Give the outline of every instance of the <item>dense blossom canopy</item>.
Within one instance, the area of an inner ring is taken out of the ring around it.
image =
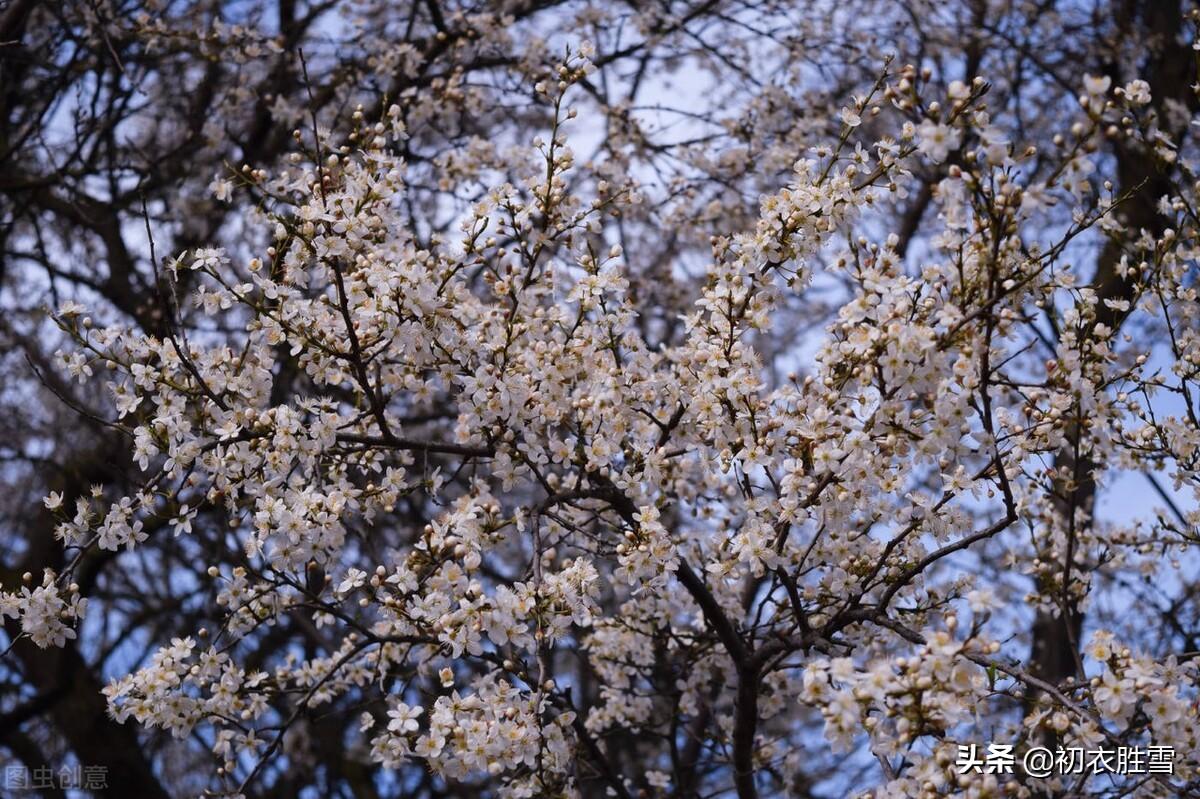
[[[11,237],[33,266],[12,279],[53,291],[53,326],[30,312],[7,335],[57,342],[29,373],[104,435],[113,477],[45,482],[49,528],[0,574],[8,660],[33,668],[42,649],[81,647],[100,662],[109,721],[180,740],[153,768],[168,795],[327,796],[1181,796],[1200,790],[1200,610],[1196,596],[1200,511],[1200,285],[1195,70],[1189,9],[1170,3],[1065,4],[848,2],[820,14],[802,4],[433,3],[280,4],[277,25],[254,3],[209,14],[207,4],[148,4],[139,16],[106,2],[71,5],[59,21],[25,8],[22,35],[95,43],[94,59],[118,59],[95,95],[138,106],[96,138],[119,137],[129,162],[98,188],[79,173],[46,186],[55,137],[76,138],[87,104],[61,111],[15,167]],[[1030,774],[1018,754],[1036,745],[1060,750],[1173,747],[1170,771]],[[91,280],[68,233],[47,243],[38,219],[69,212],[106,249],[107,275]],[[960,746],[1012,743],[1019,766],[1004,774],[963,770]],[[203,101],[178,96],[177,80],[207,94]]]

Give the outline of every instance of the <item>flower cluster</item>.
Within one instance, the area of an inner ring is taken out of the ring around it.
[[[207,570],[215,624],[161,649],[106,690],[113,715],[184,736],[202,729],[220,763],[221,791],[236,795],[290,745],[284,735],[314,714],[355,713],[370,758],[385,769],[421,768],[444,780],[491,786],[502,796],[575,796],[586,778],[621,796],[674,788],[680,795],[798,784],[815,723],[835,748],[868,750],[880,763],[879,796],[987,795],[996,782],[963,783],[947,761],[954,742],[985,731],[1086,741],[1157,741],[1195,752],[1197,672],[1190,660],[1154,660],[1099,632],[1071,678],[1025,669],[1003,650],[1016,614],[1067,624],[1114,564],[1137,564],[1150,578],[1170,570],[1144,554],[1193,555],[1195,515],[1117,529],[1093,522],[1091,487],[1109,469],[1171,470],[1176,490],[1200,499],[1200,428],[1193,403],[1200,372],[1194,184],[1180,181],[1160,203],[1174,226],[1123,233],[1118,193],[1095,184],[1097,142],[1115,125],[1127,144],[1180,167],[1171,133],[1146,115],[1149,84],[1086,77],[1073,132],[1048,155],[1020,144],[991,111],[983,77],[937,85],[918,68],[886,65],[869,90],[826,122],[834,132],[800,153],[739,232],[714,231],[702,278],[687,299],[667,308],[618,238],[627,219],[647,219],[646,186],[619,162],[579,164],[568,143],[576,95],[596,91],[588,46],[546,65],[529,53],[530,95],[549,128],[529,149],[478,141],[436,157],[445,184],[471,198],[438,232],[413,223],[415,134],[483,107],[462,73],[439,77],[440,105],[356,108],[348,134],[314,125],[285,169],[247,168],[212,185],[218,201],[245,191],[258,204],[249,221],[262,232],[236,248],[194,248],[170,262],[165,280],[192,303],[158,334],[99,324],[73,304],[57,317],[75,346],[60,353],[63,373],[82,381],[107,372],[114,409],[146,483],[134,496],[78,498],[72,517],[53,494],[60,541],[81,551],[139,549],[166,527],[179,537],[216,525],[235,552]],[[70,639],[85,602],[49,572],[40,588],[0,596],[0,609],[40,646]],[[1072,269],[1074,240],[1111,245],[1119,296],[1082,283]],[[937,223],[912,256],[913,234],[886,215],[915,185]],[[1171,341],[1156,361],[1116,331],[1127,315]],[[1171,780],[1135,788],[1150,796],[1194,780],[1198,763],[1189,755]],[[263,640],[295,624],[306,644],[258,656]],[[381,60],[416,79],[415,53],[380,43]],[[803,356],[788,322],[810,314],[819,322]],[[635,748],[645,775],[622,772],[622,750]],[[1161,390],[1183,400],[1170,414],[1151,395]],[[492,26],[473,47],[500,45]]]

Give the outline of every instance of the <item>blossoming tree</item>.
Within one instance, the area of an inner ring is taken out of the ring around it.
[[[231,161],[203,176],[224,218],[205,243],[158,252],[176,234],[141,205],[152,292],[138,318],[123,319],[80,291],[53,312],[65,340],[49,381],[107,387],[98,411],[136,467],[132,485],[53,490],[45,500],[61,559],[0,593],[12,652],[77,645],[99,615],[133,621],[115,596],[88,602],[97,562],[140,560],[189,611],[190,626],[147,635],[147,653],[115,670],[103,691],[112,719],[192,741],[194,791],[222,796],[299,795],[305,785],[326,785],[327,795],[668,796],[1183,796],[1200,786],[1195,578],[1200,472],[1200,311],[1191,46],[1175,36],[1185,9],[1127,9],[1112,29],[1141,32],[1105,70],[1070,75],[1029,48],[1054,26],[1035,14],[964,3],[965,22],[924,8],[928,31],[886,27],[883,46],[860,37],[859,20],[798,21],[793,7],[715,6],[625,14],[587,5],[539,15],[549,34],[500,14],[428,4],[420,12],[421,47],[358,27],[355,41],[376,63],[285,51],[296,90],[268,115],[280,157]],[[961,747],[996,742],[1061,751],[1173,747],[1170,770],[1114,773],[963,768]],[[688,122],[649,124],[637,88],[658,47],[672,59],[735,77]],[[800,53],[804,41],[840,42],[861,58],[828,57],[833,82],[790,69],[784,88],[758,79]],[[278,41],[239,27],[226,44],[250,63]],[[1107,485],[1139,506],[1104,517],[1099,503]],[[363,78],[392,71],[415,83],[380,87]],[[191,547],[191,566],[168,567],[173,546]],[[615,20],[640,28],[629,42],[606,27]],[[943,43],[959,23],[974,33],[963,45]],[[322,757],[336,738],[337,772]],[[445,71],[418,87],[430,63]],[[168,35],[147,21],[138,36]]]

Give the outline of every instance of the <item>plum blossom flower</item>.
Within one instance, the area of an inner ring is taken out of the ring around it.
[[[937,163],[944,161],[952,150],[958,147],[961,140],[961,133],[948,125],[925,119],[917,129],[918,150]]]
[[[419,727],[417,719],[423,713],[423,709],[418,706],[413,707],[401,702],[396,702],[388,711],[389,721],[387,727],[388,731],[400,734],[417,731]]]

